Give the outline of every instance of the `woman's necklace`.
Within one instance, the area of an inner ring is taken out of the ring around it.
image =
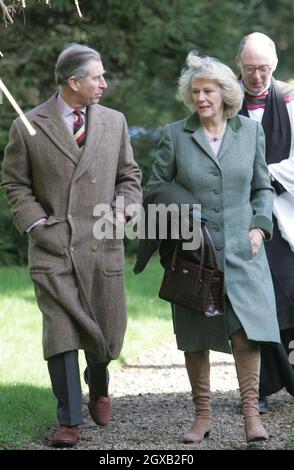
[[[215,135],[211,134],[202,124],[202,129],[206,137],[209,142],[215,142],[222,139],[225,133],[226,129],[227,122],[228,121],[224,120],[223,126],[220,132],[221,133],[219,133]]]

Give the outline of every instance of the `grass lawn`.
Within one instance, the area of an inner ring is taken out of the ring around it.
[[[42,318],[35,301],[32,283],[25,268],[10,267],[0,269],[0,391],[0,407],[1,411],[0,428],[0,449],[20,449],[44,432],[49,427],[56,423],[55,401],[52,395],[46,363],[43,359],[41,342]],[[158,291],[163,272],[157,260],[153,260],[146,271],[139,275],[134,275],[132,271],[133,262],[127,262],[126,269],[126,281],[128,304],[128,326],[123,350],[119,361],[114,362],[110,367],[115,368],[140,354],[145,349],[154,348],[159,344],[173,338],[170,305],[158,298]],[[80,354],[80,364],[82,372],[85,364],[83,354]]]

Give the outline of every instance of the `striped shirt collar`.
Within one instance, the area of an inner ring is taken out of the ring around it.
[[[56,99],[56,104],[57,108],[61,115],[65,118],[71,115],[76,110],[70,106],[62,97],[60,93],[58,93]],[[84,114],[82,115],[86,116],[86,107],[84,107],[79,110]]]

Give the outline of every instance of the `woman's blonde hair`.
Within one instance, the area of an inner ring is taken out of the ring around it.
[[[236,76],[230,68],[215,58],[206,56],[201,57],[197,51],[191,51],[188,55],[186,61],[187,67],[183,69],[179,81],[179,91],[184,103],[191,111],[195,112],[195,107],[192,98],[191,82],[193,77],[214,80],[219,84],[223,96],[224,104],[224,114],[226,118],[230,118],[236,115],[242,106],[243,96],[243,92]]]

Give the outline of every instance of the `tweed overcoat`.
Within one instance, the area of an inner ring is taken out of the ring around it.
[[[124,196],[125,209],[128,204],[141,202],[140,181],[141,173],[133,158],[125,119],[121,113],[96,104],[88,107],[87,141],[81,152],[56,107],[56,97],[52,96],[49,100],[27,113],[27,117],[37,131],[36,136],[30,136],[19,118],[12,123],[9,143],[5,150],[2,185],[12,209],[15,224],[21,234],[36,221],[43,217],[47,218],[46,224],[37,226],[29,233],[29,270],[34,283],[37,301],[43,316],[43,349],[45,359],[68,350],[83,349],[93,354],[99,363],[117,358],[121,350],[126,326],[126,308],[124,286],[124,254],[123,241],[119,239],[109,239],[99,240],[94,237],[93,230],[96,219],[93,213],[96,205],[100,203],[114,205],[118,196]]]
[[[212,236],[221,266],[225,274],[225,291],[237,316],[243,327],[249,340],[278,343],[280,339],[276,313],[275,300],[271,277],[263,244],[257,255],[253,257],[249,235],[250,228],[259,227],[264,229],[269,239],[272,231],[271,214],[272,216],[273,192],[267,172],[264,153],[264,134],[260,123],[237,115],[229,120],[219,153],[216,157],[203,133],[198,117],[195,113],[187,119],[167,125],[153,167],[152,175],[148,183],[148,189],[157,189],[161,184],[172,181],[182,186],[194,196],[196,203],[201,204],[202,216],[207,219],[206,225]],[[173,306],[174,326],[179,350],[194,351],[206,348],[227,352],[231,351],[226,322],[226,315],[213,318],[209,318],[178,306]]]

